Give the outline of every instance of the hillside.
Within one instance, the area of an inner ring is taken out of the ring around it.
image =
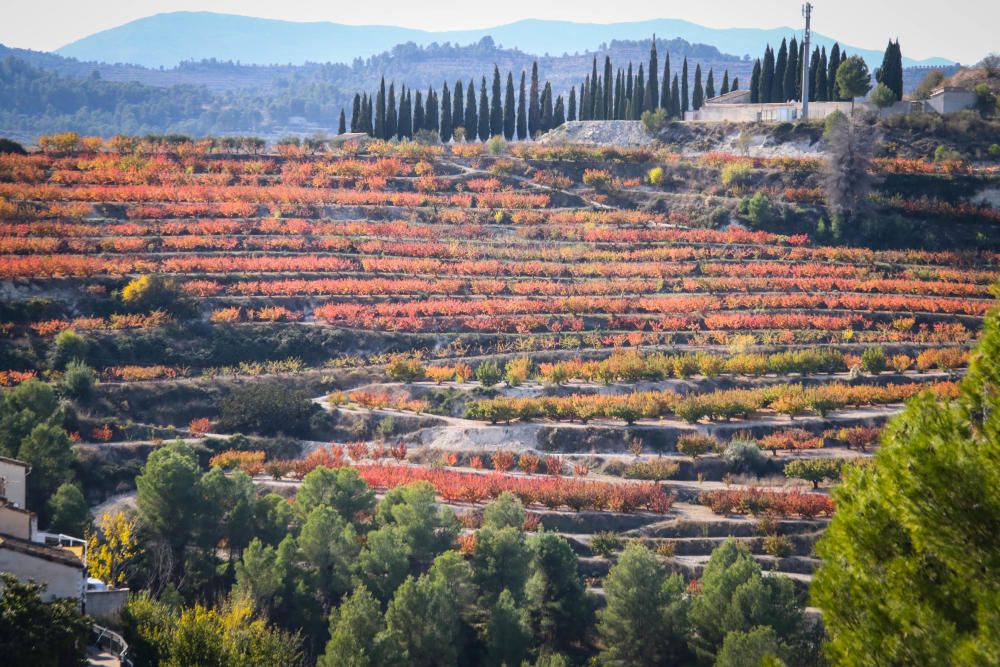
[[[579,23],[568,21],[527,20],[478,30],[433,32],[386,26],[356,26],[331,23],[301,23],[206,12],[177,12],[154,15],[85,37],[59,49],[58,54],[85,60],[137,64],[153,67],[172,67],[183,61],[213,58],[251,64],[326,62],[346,63],[391,49],[395,45],[411,41],[419,46],[439,43],[470,44],[490,35],[497,43],[538,56],[574,53],[595,49],[612,39],[639,40],[657,34],[712,46],[737,55],[756,54],[765,42],[776,44],[793,32],[793,28],[753,29],[740,28],[714,29],[673,18],[611,24]],[[873,68],[881,61],[882,52],[844,45],[850,52],[862,55]],[[934,58],[922,61],[904,59],[904,64],[932,66],[952,64],[948,58]],[[836,39],[814,32],[813,43],[830,48]]]

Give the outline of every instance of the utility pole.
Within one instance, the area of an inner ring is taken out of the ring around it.
[[[802,13],[805,18],[805,28],[803,38],[802,80],[802,103],[801,118],[804,120],[808,118],[809,92],[810,83],[809,79],[810,65],[811,12],[813,7],[810,2],[806,2],[802,7]]]

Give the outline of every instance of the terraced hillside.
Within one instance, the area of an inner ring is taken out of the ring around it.
[[[810,547],[834,508],[825,491],[844,465],[863,464],[885,419],[918,391],[953,395],[1000,273],[1000,255],[992,245],[1000,212],[988,206],[936,196],[946,188],[971,194],[996,187],[996,166],[955,162],[876,161],[883,180],[870,205],[922,228],[948,220],[956,239],[987,238],[964,248],[873,250],[842,245],[815,224],[825,216],[816,158],[748,158],[718,153],[689,158],[650,149],[519,146],[349,145],[312,155],[291,147],[267,155],[219,150],[210,144],[86,141],[71,151],[0,157],[0,270],[3,292],[0,382],[10,386],[37,376],[58,380],[69,358],[81,358],[102,379],[92,400],[80,404],[67,428],[77,441],[91,501],[128,488],[135,459],[171,436],[205,440],[226,466],[248,469],[260,483],[289,487],[316,465],[353,465],[378,489],[419,478],[433,482],[442,500],[468,510],[509,488],[523,499],[543,525],[572,536],[595,585],[624,536],[648,541],[677,568],[695,575],[714,546],[730,534],[748,543],[761,561],[806,581],[815,564]],[[251,428],[226,416],[226,400],[263,386],[307,392],[314,410],[300,429],[278,412]],[[785,220],[794,235],[751,230]]]

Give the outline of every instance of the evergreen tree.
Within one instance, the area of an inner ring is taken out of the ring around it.
[[[373,113],[373,101],[366,93],[362,99],[362,107],[363,111],[362,116],[362,122],[363,124],[362,131],[366,133],[370,136],[374,136]]]
[[[540,122],[540,108],[538,70],[537,62],[533,62],[531,73],[529,93],[528,120],[528,136],[533,139],[539,130]],[[594,62],[595,78],[596,76],[596,56]]]
[[[727,68],[724,72],[723,78],[720,90],[720,96],[725,95],[730,92],[729,87],[730,87],[728,70]]]
[[[707,76],[705,87],[704,98],[706,100],[714,98],[716,95],[714,80],[714,73],[711,67]]]
[[[634,89],[633,87],[634,81],[632,64],[630,60],[627,70],[626,76],[625,95],[628,100],[632,100],[634,95],[633,91]]]
[[[774,52],[768,44],[765,50],[761,73],[760,94],[760,99],[762,103],[770,103],[772,100],[775,63]]]
[[[422,93],[418,90],[416,94],[413,110],[413,133],[415,134],[419,131],[425,128],[425,111],[424,109]]]
[[[553,124],[554,112],[554,105],[551,84],[547,81],[543,90],[542,102],[541,123],[545,131],[551,130],[554,126]]]
[[[671,107],[670,96],[670,56],[669,50],[665,53],[664,62],[664,67],[661,82],[661,86],[659,102],[659,106],[665,110],[668,114]]]
[[[589,76],[585,76],[585,81],[581,84],[580,101],[580,107],[578,113],[580,120],[589,120],[591,119],[588,112],[589,108]]]
[[[793,36],[788,49],[788,59],[785,70],[783,80],[783,95],[784,101],[797,100],[796,87],[796,75],[798,68],[798,52],[799,50],[797,40]]]
[[[412,136],[412,105],[409,91],[402,85],[400,97],[400,107],[398,120],[397,135],[398,139],[408,138]]]
[[[681,118],[681,113],[680,109],[681,99],[679,89],[679,84],[678,75],[674,73],[671,86],[671,105],[670,116],[674,118]]]
[[[345,112],[343,108],[341,108],[339,117],[337,134],[342,135],[346,133],[346,123]]]
[[[360,131],[361,123],[361,97],[359,93],[355,93],[352,110],[351,125],[351,132],[355,133]]]
[[[603,90],[604,94],[603,99],[603,107],[604,111],[603,116],[606,119],[612,119],[614,116],[613,101],[614,90],[612,78],[613,72],[610,57],[606,55],[605,62],[604,71]]]
[[[562,95],[557,97],[554,108],[553,113],[552,127],[555,128],[565,123],[566,120],[565,115],[565,107]]]
[[[592,62],[592,71],[590,79],[590,92],[589,101],[590,107],[588,111],[590,119],[598,119],[598,106],[603,98],[597,95],[597,91],[599,83],[596,62],[596,56],[594,56]]]
[[[524,140],[528,137],[527,128],[526,91],[526,73],[522,70],[519,88],[516,121],[516,133],[518,140]]]
[[[491,89],[492,94],[490,108],[490,136],[504,135],[504,117],[502,97],[502,86],[501,79],[498,67],[495,64]]]
[[[692,109],[696,110],[700,109],[704,101],[704,90],[702,84],[702,77],[700,63],[696,65],[694,83],[692,103]]]
[[[574,85],[571,89],[569,97],[567,115],[567,120],[572,121],[576,121],[576,113],[577,107],[576,90]]]
[[[477,134],[480,141],[486,141],[490,135],[490,116],[489,103],[485,77],[483,76],[481,80],[479,95],[478,124],[478,130]]]
[[[837,101],[841,99],[839,93],[836,88],[836,72],[844,58],[841,55],[841,51],[839,43],[835,43],[831,49],[829,57],[827,72],[828,96],[828,100],[833,101]]]
[[[656,39],[654,34],[652,41],[650,51],[648,72],[647,89],[644,96],[645,106],[645,110],[654,111],[659,105],[659,101],[660,93],[658,75],[659,71],[658,56],[656,46]]]
[[[762,69],[760,59],[755,61],[750,84],[751,97],[751,103],[761,103],[761,85]]]
[[[471,142],[476,140],[478,132],[478,120],[477,105],[474,82],[471,78],[467,88],[467,96],[465,106],[465,141]]]
[[[785,39],[783,39],[780,46],[775,63],[774,77],[771,91],[770,102],[779,103],[787,101],[784,97],[784,89],[785,73],[788,62],[788,47]]]
[[[816,84],[817,88],[821,95],[816,98],[820,101],[828,101],[830,98],[830,91],[828,79],[828,66],[825,46],[821,48],[819,63],[817,70],[817,74],[818,80]]]
[[[516,127],[515,97],[515,93],[512,73],[508,71],[504,101],[503,112],[503,134],[506,140],[511,141],[515,135]]]
[[[384,76],[382,75],[376,100],[375,111],[374,129],[375,137],[379,139],[384,139],[388,138],[386,131],[386,92]]]
[[[623,76],[621,70],[619,69],[616,74],[615,78],[614,95],[614,110],[613,117],[616,121],[622,119],[622,105],[624,97],[623,92]]]
[[[805,44],[804,43],[799,43],[798,54],[797,58],[798,62],[796,70],[796,99],[802,101],[802,95],[803,66],[805,61],[805,55],[804,50]]]
[[[452,121],[452,133],[454,137],[454,128],[459,127],[464,127],[465,122],[465,114],[463,85],[461,80],[457,80],[455,84],[453,100]]]
[[[681,113],[679,117],[682,119],[684,118],[684,113],[690,109],[688,66],[687,58],[685,57],[682,65],[680,109]]]
[[[811,56],[809,72],[810,89],[809,92],[809,101],[816,101],[819,99],[818,92],[816,87],[819,81],[818,74],[818,69],[820,62],[820,51],[818,45]]]
[[[645,107],[645,103],[644,99],[645,93],[645,81],[643,65],[640,62],[635,85],[633,91],[632,116],[632,120],[639,120]]]
[[[441,125],[440,134],[442,142],[448,143],[453,136],[452,105],[451,95],[446,81],[443,85],[441,103]]]
[[[439,100],[436,92],[429,88],[425,116],[425,129],[434,132],[440,133],[440,123]]]
[[[397,134],[398,119],[396,103],[396,97],[394,83],[390,83],[387,101],[386,118],[386,138],[390,139]]]
[[[740,85],[739,78],[735,77],[732,82],[730,92],[739,90],[740,89]]]
[[[895,43],[890,40],[885,51],[881,67],[877,68],[874,73],[876,82],[885,84],[893,93],[897,100],[901,100],[903,95],[903,72],[901,50],[900,50],[898,39]]]

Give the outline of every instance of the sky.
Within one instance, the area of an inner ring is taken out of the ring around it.
[[[486,28],[527,18],[558,19],[602,23],[676,17],[714,28],[737,27],[770,28],[801,25],[801,0],[631,0],[625,3],[602,0],[505,0],[500,3],[471,3],[466,0],[382,0],[358,3],[347,0],[62,0],[6,0],[0,27],[0,43],[15,47],[50,51],[90,34],[157,13],[176,11],[209,11],[296,21],[328,21],[351,24],[379,24],[431,30]],[[972,64],[989,52],[1000,51],[1000,3],[996,0],[951,0],[944,4],[927,0],[814,0],[814,30],[856,47],[882,48],[887,38],[899,37],[905,55],[916,58],[940,56]]]

